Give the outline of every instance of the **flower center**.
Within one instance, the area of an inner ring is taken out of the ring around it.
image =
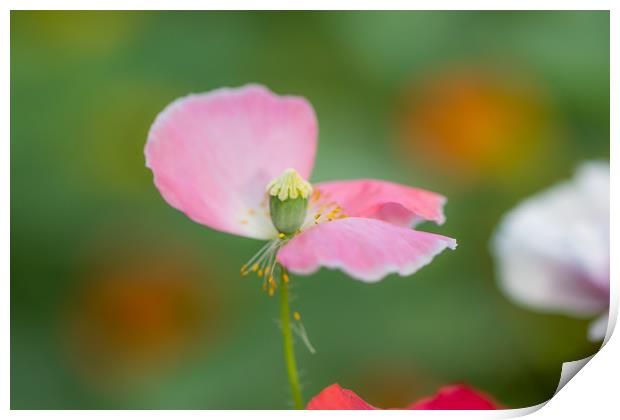
[[[347,217],[337,203],[322,196],[319,190],[313,191],[312,185],[301,177],[295,169],[290,168],[285,170],[281,175],[270,182],[266,188],[269,199],[269,213],[273,224],[278,232],[278,236],[265,244],[241,269],[241,275],[245,276],[253,272],[263,279],[263,288],[270,296],[274,294],[279,282],[289,282],[288,271],[277,262],[277,254],[280,249],[297,234],[303,230],[315,225]]]
[[[299,175],[295,169],[286,169],[281,176],[273,180],[267,185],[266,189],[269,195],[269,203],[271,219],[278,232],[288,235],[292,235],[296,233],[302,225],[306,217],[309,196],[312,191],[312,186]]]

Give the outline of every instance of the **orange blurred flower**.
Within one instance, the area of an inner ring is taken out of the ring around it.
[[[481,175],[500,175],[504,173],[514,173],[514,169],[523,169],[544,147],[550,132],[549,112],[540,93],[530,85],[519,82],[509,74],[462,68],[432,76],[414,86],[407,93],[401,116],[403,138],[408,157],[413,157],[442,171],[467,179]]]
[[[100,259],[89,265],[83,287],[77,293],[69,311],[69,348],[72,360],[89,379],[101,384],[138,380],[146,375],[177,362],[184,356],[188,355],[212,330],[212,321],[218,309],[215,293],[207,289],[214,282],[207,282],[196,270],[190,259],[173,250],[160,251],[128,247],[111,253],[101,252]]]

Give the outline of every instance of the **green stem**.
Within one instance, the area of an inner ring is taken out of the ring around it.
[[[297,370],[297,365],[295,357],[292,332],[290,322],[290,312],[288,290],[288,283],[282,280],[280,287],[280,313],[284,355],[295,409],[304,409]]]

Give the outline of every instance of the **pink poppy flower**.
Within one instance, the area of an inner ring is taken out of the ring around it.
[[[153,171],[155,184],[167,202],[196,222],[223,232],[268,241],[264,247],[242,267],[242,275],[254,271],[265,280],[263,284],[272,295],[276,286],[275,271],[280,270],[280,281],[288,281],[287,271],[307,275],[322,267],[337,268],[362,281],[375,282],[392,272],[407,276],[420,269],[446,248],[456,248],[456,240],[447,237],[411,229],[416,223],[427,220],[442,224],[445,198],[435,193],[389,182],[369,179],[327,182],[313,185],[307,182],[311,174],[316,152],[318,127],[314,109],[303,97],[279,96],[260,85],[249,85],[239,88],[224,88],[180,98],[165,108],[151,127],[145,149],[147,167]]]
[[[435,395],[417,401],[404,408],[407,410],[492,410],[502,408],[490,398],[490,397],[466,385],[453,385],[441,388]],[[323,390],[308,403],[307,410],[376,410],[380,409],[369,404],[352,391],[341,387],[337,384],[333,384]]]

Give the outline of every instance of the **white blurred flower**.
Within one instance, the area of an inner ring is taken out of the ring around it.
[[[609,303],[610,257],[610,193],[609,164],[602,162],[590,162],[580,166],[573,179],[556,185],[524,201],[506,215],[501,222],[492,240],[492,250],[496,257],[500,286],[508,297],[514,301],[532,309],[548,312],[555,312],[583,318],[598,317],[590,326],[588,337],[594,341],[603,339],[607,327]]]

